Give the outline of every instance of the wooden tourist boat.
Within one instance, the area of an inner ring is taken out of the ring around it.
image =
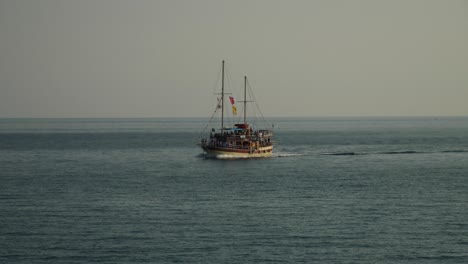
[[[244,77],[244,98],[243,102],[244,106],[243,113],[243,123],[237,123],[230,127],[225,127],[224,113],[225,109],[224,98],[225,100],[224,81],[224,60],[222,63],[222,73],[221,96],[218,100],[218,104],[216,109],[221,109],[221,126],[218,132],[213,128],[210,134],[209,138],[201,138],[201,147],[205,152],[205,157],[210,158],[226,159],[233,158],[256,158],[271,157],[273,152],[273,131],[268,129],[254,129],[251,125],[247,123],[247,102],[253,102],[251,101],[247,101],[247,77]],[[229,97],[231,103],[233,108],[233,112],[236,113],[237,111],[234,105],[234,101],[233,97]]]

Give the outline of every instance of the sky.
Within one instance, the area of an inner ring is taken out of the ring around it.
[[[39,0],[0,0],[0,118],[38,117],[42,118],[97,117],[209,117],[216,104],[216,91],[220,90],[219,74],[222,60],[226,61],[229,89],[242,92],[243,76],[247,76],[264,115],[273,117],[386,116],[468,116],[468,1],[456,0],[252,0]]]

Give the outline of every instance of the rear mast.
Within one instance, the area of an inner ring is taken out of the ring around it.
[[[225,132],[224,131],[224,66],[225,62],[223,59],[222,64],[222,83],[221,100],[221,106],[222,110],[221,115],[221,133]]]
[[[244,103],[243,101],[244,105],[244,125],[247,125],[246,120],[246,115],[247,111],[246,106],[247,105],[246,94],[247,78],[247,76],[244,76]]]

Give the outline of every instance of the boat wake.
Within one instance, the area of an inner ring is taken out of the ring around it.
[[[333,156],[344,156],[365,155],[394,155],[425,154],[447,153],[468,153],[468,150],[451,150],[437,151],[427,152],[421,151],[407,150],[403,150],[401,151],[395,151],[373,152],[367,152],[369,153],[361,152],[362,153],[356,152],[338,152],[324,153],[320,153],[320,155]]]
[[[197,157],[205,159],[215,159],[226,160],[253,159],[274,158],[291,157],[304,156],[307,154],[303,153],[293,153],[281,152],[275,153],[277,152],[273,153],[272,153],[271,157],[260,157],[242,156],[236,155],[222,154],[214,156],[209,156],[205,153],[204,153],[197,155]]]
[[[442,151],[442,153],[467,153],[468,151],[468,150],[444,150],[446,151]]]
[[[210,158],[218,159],[245,159],[252,158],[246,155],[246,156],[233,155],[225,154],[219,154],[221,155],[216,155],[216,157],[212,157]],[[211,157],[207,157],[209,158]]]
[[[321,155],[325,155],[338,156],[345,156],[362,155],[366,155],[362,153],[350,152],[337,152],[335,153],[321,153]]]
[[[353,156],[376,155],[407,155],[428,154],[432,154],[443,153],[447,154],[451,153],[455,154],[460,153],[458,154],[468,153],[468,150],[445,150],[433,151],[429,152],[408,150],[396,151],[372,152],[354,152],[350,151],[346,152],[332,152],[318,153],[315,155],[332,156]],[[207,159],[248,159],[267,158],[265,157],[255,157],[234,155],[224,154],[218,155],[215,157],[210,157],[205,154],[201,154],[197,156],[199,157]],[[300,156],[313,155],[312,153],[308,153],[290,152],[275,152],[271,154],[271,158],[296,157]]]
[[[277,152],[279,153],[274,153],[273,152],[272,157],[290,157],[303,156],[306,154],[304,153],[293,153],[281,152]]]
[[[216,155],[208,155],[205,153],[199,155],[197,156],[204,159],[213,160],[234,160],[253,159],[259,159],[268,158],[270,157],[265,157],[257,156],[253,157],[248,155],[243,156],[241,155],[220,154]]]
[[[406,151],[392,151],[377,153],[380,154],[387,154],[391,155],[396,154],[422,154],[427,152],[423,152],[408,150],[404,150]]]

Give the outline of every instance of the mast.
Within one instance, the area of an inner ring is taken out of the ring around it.
[[[223,59],[222,64],[222,84],[221,101],[221,106],[222,110],[221,115],[221,132],[225,131],[224,130],[224,65],[225,61]]]
[[[247,80],[247,76],[244,76],[244,125],[248,124],[246,122],[246,113],[247,111],[246,106],[247,102],[246,97],[246,92]]]

